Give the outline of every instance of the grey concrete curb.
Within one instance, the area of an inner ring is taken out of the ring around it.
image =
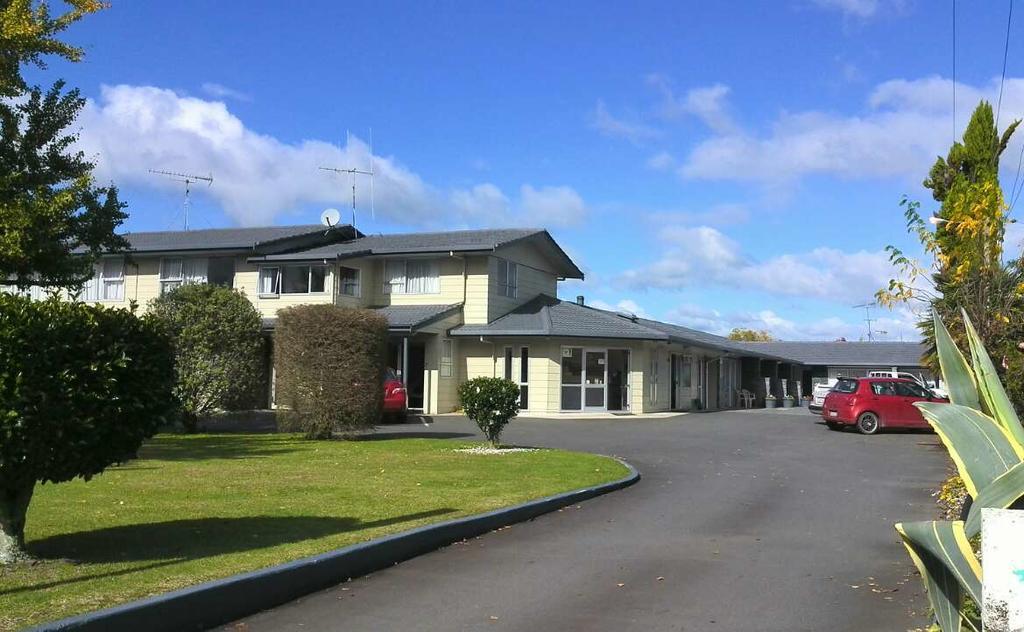
[[[616,481],[551,496],[504,509],[430,525],[256,571],[236,575],[126,604],[47,623],[31,628],[28,632],[77,631],[134,632],[141,630],[153,632],[209,629],[288,602],[303,596],[373,572],[462,540],[478,536],[505,526],[532,519],[545,513],[632,485],[640,479],[639,471],[626,462],[618,460],[630,470],[628,475]]]

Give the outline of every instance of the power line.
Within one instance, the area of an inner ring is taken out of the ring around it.
[[[1004,55],[996,113],[995,123],[996,125],[996,141],[998,145],[998,127],[1004,83],[1005,79],[1007,63],[1009,41],[1012,16],[1013,0],[1009,0],[1009,8],[1004,49]]]

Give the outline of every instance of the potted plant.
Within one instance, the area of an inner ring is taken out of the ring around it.
[[[791,395],[786,395],[781,400],[782,404],[782,408],[792,408],[794,404],[794,397]]]
[[[764,408],[775,408],[777,405],[776,398],[773,394],[768,394],[765,398]]]

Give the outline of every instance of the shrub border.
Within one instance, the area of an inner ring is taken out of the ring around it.
[[[607,483],[562,493],[502,509],[425,526],[259,570],[235,575],[148,598],[31,627],[28,632],[85,631],[132,632],[145,629],[152,632],[209,629],[286,603],[301,597],[385,568],[462,540],[478,536],[505,526],[528,520],[573,504],[633,485],[642,477],[633,466],[620,459],[615,459],[630,470],[626,477]]]

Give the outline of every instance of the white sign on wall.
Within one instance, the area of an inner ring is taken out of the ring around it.
[[[982,557],[984,566],[982,619],[984,632],[1024,632],[1024,540],[1021,536],[1024,531],[1024,510],[982,509]]]

